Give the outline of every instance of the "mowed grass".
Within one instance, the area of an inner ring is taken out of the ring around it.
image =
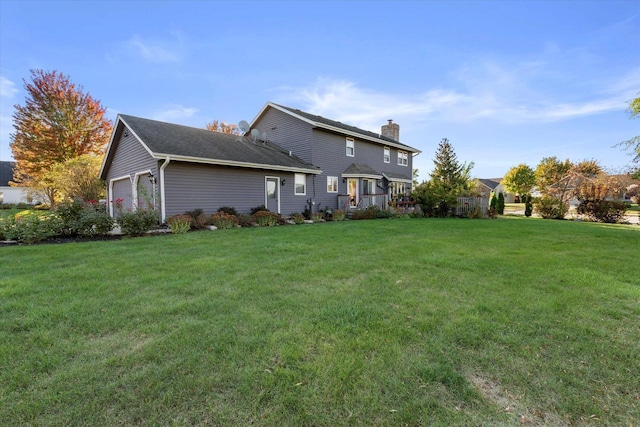
[[[640,228],[509,217],[496,220],[428,219],[357,221],[271,228],[253,228],[126,239],[119,241],[0,248],[0,419],[3,425],[379,425],[635,425],[640,418]]]

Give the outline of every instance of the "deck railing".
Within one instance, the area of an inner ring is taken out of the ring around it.
[[[360,196],[359,201],[354,207],[351,203],[351,196],[347,194],[339,194],[338,197],[338,205],[339,209],[347,210],[350,209],[365,209],[371,206],[377,206],[379,209],[384,210],[388,209],[388,194],[364,194]]]

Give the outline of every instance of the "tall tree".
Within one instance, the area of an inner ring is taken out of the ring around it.
[[[536,183],[536,177],[533,169],[524,163],[511,168],[505,175],[501,183],[507,192],[521,196],[529,194]]]
[[[458,196],[465,194],[471,189],[471,181],[470,172],[474,163],[460,163],[454,150],[447,138],[443,138],[439,144],[435,155],[434,162],[435,167],[431,174],[430,189],[433,198],[437,201],[439,206],[437,210],[438,216],[446,216],[450,215],[451,208],[455,206]]]
[[[587,160],[576,163],[573,163],[567,159],[563,162],[555,157],[548,157],[542,159],[535,171],[536,181],[536,185],[543,196],[542,201],[542,205],[549,204],[554,206],[553,214],[547,217],[563,218],[568,210],[568,203],[569,199],[575,196],[577,190],[586,182],[592,181],[603,172],[601,168],[595,160]]]
[[[634,177],[637,179],[640,179],[640,135],[637,135],[626,141],[624,141],[620,144],[633,153],[633,157],[632,161],[636,164],[632,167],[635,171]],[[628,110],[630,114],[631,118],[640,118],[640,97],[637,97],[630,102]]]
[[[108,141],[112,127],[112,122],[104,117],[106,110],[99,102],[83,92],[83,88],[72,83],[67,75],[55,71],[31,70],[31,83],[23,79],[27,95],[24,105],[15,105],[15,112],[13,116],[15,133],[11,135],[10,145],[16,164],[13,180],[14,185],[25,186],[40,186],[52,205],[55,205],[56,189],[50,188],[51,182],[45,176],[52,168],[54,164],[61,163],[85,154],[102,155]]]
[[[105,195],[105,190],[103,182],[98,177],[102,161],[99,157],[89,154],[85,154],[61,163],[54,164],[51,170],[47,175],[50,180],[53,187],[57,189],[62,198],[71,200],[80,199],[87,201],[98,200]]]

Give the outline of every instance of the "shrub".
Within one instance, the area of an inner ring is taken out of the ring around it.
[[[503,215],[504,214],[505,206],[505,202],[504,195],[501,191],[498,195],[497,204],[496,208],[499,215]]]
[[[345,216],[345,212],[346,211],[337,209],[332,211],[332,216],[333,220],[337,221],[341,221],[344,220]]]
[[[324,219],[324,217],[323,213],[319,212],[315,212],[311,214],[311,220],[315,222],[320,221]]]
[[[251,209],[250,210],[250,215],[252,215],[252,216],[258,212],[263,211],[269,211],[264,205],[260,205],[260,206],[255,207]]]
[[[217,212],[223,212],[237,217],[239,215],[234,207],[230,207],[224,206],[218,209]]]
[[[532,200],[533,200],[532,196],[527,194],[528,195],[523,195],[521,196],[521,200],[525,205],[525,209],[524,213],[526,217],[531,217],[533,209],[533,207]]]
[[[130,212],[121,212],[118,216],[117,220],[123,234],[134,237],[143,235],[154,226],[158,224],[158,216],[156,211],[151,209],[140,209]]]
[[[291,215],[291,220],[296,224],[303,224],[305,220],[305,218],[303,214],[299,213],[294,213],[292,214]]]
[[[238,216],[237,214],[238,224],[242,227],[248,227],[252,225],[253,220],[251,215],[247,214],[239,214]]]
[[[55,212],[62,222],[61,234],[69,236],[100,236],[108,234],[113,228],[114,224],[114,220],[106,214],[106,206],[95,201],[87,202],[80,199],[75,199],[71,201],[64,202],[58,205]]]
[[[478,203],[471,208],[469,210],[467,216],[472,219],[482,219],[484,215],[483,214],[481,206]]]
[[[208,223],[208,218],[204,213],[203,209],[198,208],[191,211],[186,211],[185,214],[191,217],[191,224],[192,228],[197,229],[204,229]]]
[[[234,228],[240,223],[236,215],[231,214],[221,211],[216,212],[218,213],[213,214],[210,218],[210,223],[219,229],[229,229]]]
[[[63,225],[62,221],[57,215],[49,213],[45,214],[24,213],[26,214],[18,215],[0,220],[0,234],[5,239],[31,244],[40,242],[53,237],[60,235],[62,230]]]
[[[577,208],[577,212],[586,215],[591,221],[606,223],[620,223],[625,221],[625,213],[629,206],[629,203],[604,200],[600,199],[582,200]]]
[[[378,212],[379,209],[375,206],[370,206],[364,209],[357,209],[353,214],[352,219],[357,220],[364,220],[373,219],[377,218]]]
[[[279,216],[277,213],[263,210],[255,212],[252,216],[252,220],[260,226],[263,227],[271,227],[277,225]]]
[[[192,222],[193,218],[189,215],[183,214],[179,214],[171,217],[167,220],[167,224],[168,224],[173,234],[182,234],[186,233],[191,230]]]
[[[549,219],[563,219],[568,211],[568,205],[566,202],[562,202],[560,199],[550,196],[547,195],[534,199],[533,203],[535,211],[540,214],[542,218]]]

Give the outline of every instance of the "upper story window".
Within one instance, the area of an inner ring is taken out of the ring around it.
[[[337,193],[338,191],[338,177],[334,176],[327,176],[327,192],[330,193]]]
[[[404,166],[408,166],[408,153],[403,151],[398,151],[398,165]]]
[[[355,153],[355,149],[354,140],[355,139],[347,137],[346,140],[346,155],[350,157],[354,157]]]
[[[384,147],[384,163],[390,163],[390,148],[388,147]]]
[[[306,195],[306,175],[304,174],[295,174],[295,178],[294,193],[296,195]]]

